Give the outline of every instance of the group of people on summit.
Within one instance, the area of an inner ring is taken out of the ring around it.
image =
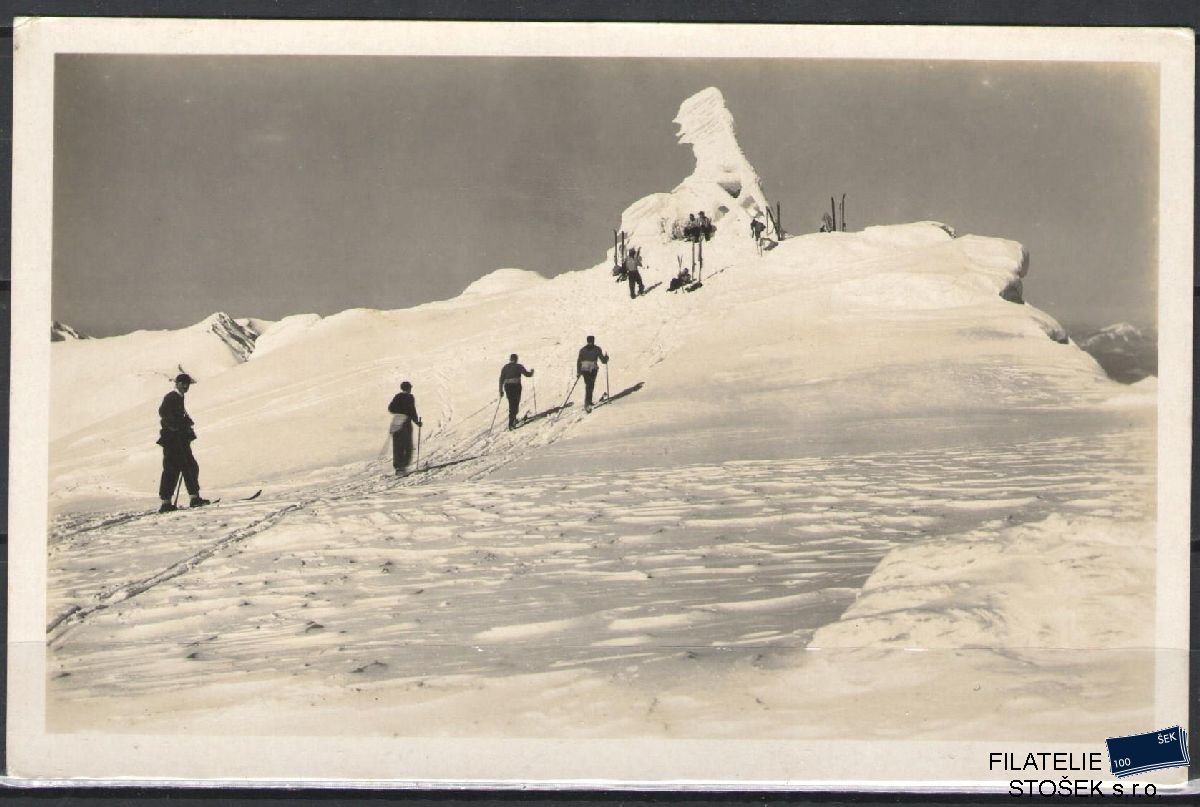
[[[683,226],[682,232],[685,240],[691,241],[710,240],[716,229],[714,223],[709,219],[704,211],[699,211],[697,219],[697,214],[689,214],[689,219]]]
[[[213,503],[200,495],[199,465],[192,452],[191,443],[197,439],[192,419],[186,411],[185,396],[195,381],[189,374],[181,373],[174,378],[174,387],[163,399],[158,411],[160,419],[160,435],[157,443],[163,449],[163,468],[159,485],[160,513],[176,511],[179,488],[185,486],[190,497],[189,508],[201,507]],[[417,411],[412,383],[406,380],[400,384],[400,391],[389,401],[388,410],[393,416],[391,432],[393,467],[397,476],[406,476],[414,454],[414,427],[419,430],[423,425]],[[517,415],[522,395],[521,378],[534,376],[534,371],[521,365],[517,354],[511,354],[509,362],[502,367],[499,379],[500,400],[507,398],[509,406],[508,427],[511,431],[518,426]],[[595,342],[595,337],[589,335],[584,346],[579,351],[576,364],[576,384],[581,377],[585,386],[584,410],[590,412],[594,406],[593,395],[600,364],[607,364],[609,357]]]

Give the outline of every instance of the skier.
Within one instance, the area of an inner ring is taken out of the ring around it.
[[[691,273],[687,267],[680,262],[679,271],[675,277],[669,283],[668,291],[674,292],[689,285],[692,281]]]
[[[640,250],[635,248],[629,251],[624,265],[629,287],[631,299],[645,292],[643,280],[640,273],[640,269],[642,265],[642,260],[640,254]]]
[[[516,429],[517,421],[517,414],[522,394],[522,387],[521,380],[522,376],[529,377],[534,376],[534,371],[523,367],[518,360],[518,354],[510,354],[510,362],[502,367],[499,378],[499,392],[501,400],[507,396],[509,404],[508,430]]]
[[[191,449],[191,442],[195,440],[194,423],[185,409],[184,397],[194,380],[187,373],[181,373],[174,378],[174,389],[166,394],[158,410],[160,418],[160,436],[156,442],[163,448],[163,471],[160,479],[159,496],[161,503],[159,513],[171,512],[178,509],[172,500],[181,473],[190,497],[189,507],[198,507],[210,504],[210,501],[201,497],[198,477],[199,467]]]
[[[416,411],[415,398],[411,393],[412,384],[405,380],[401,385],[401,391],[395,395],[389,404],[388,411],[394,415],[391,429],[393,449],[393,465],[396,476],[405,476],[413,455],[413,423],[419,428],[423,425]]]
[[[756,241],[762,237],[762,235],[766,228],[766,224],[757,216],[751,220],[750,227],[752,236]]]
[[[684,239],[694,241],[698,240],[698,235],[700,223],[697,220],[694,214],[689,213],[688,220],[685,224],[683,229]]]
[[[762,236],[767,226],[760,217],[756,216],[750,221],[750,228],[752,237],[755,241],[758,252],[761,255],[763,251]]]
[[[710,240],[712,235],[715,231],[715,227],[710,219],[709,220],[704,211],[699,211],[699,234],[705,241]]]
[[[593,394],[594,386],[599,370],[599,363],[608,364],[609,357],[600,347],[596,345],[594,336],[589,335],[585,346],[580,349],[577,360],[577,376],[582,376],[585,383],[585,411],[590,412],[593,407]]]

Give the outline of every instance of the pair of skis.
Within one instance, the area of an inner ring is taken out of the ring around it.
[[[219,497],[208,502],[208,504],[197,507],[180,507],[168,512],[177,512],[195,509],[200,509],[203,507],[210,507],[218,504],[223,500]],[[239,501],[246,502],[255,500],[263,493],[261,488],[250,496],[231,501]]]

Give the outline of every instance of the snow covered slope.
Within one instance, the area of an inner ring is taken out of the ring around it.
[[[412,381],[422,416],[425,457],[453,458],[467,452],[496,409],[498,371],[511,352],[538,372],[526,385],[526,409],[560,404],[573,383],[575,355],[590,333],[613,358],[597,391],[638,390],[585,419],[579,411],[505,437],[491,451],[540,471],[586,467],[601,461],[620,466],[796,455],[831,427],[849,433],[868,420],[1073,408],[1110,398],[1113,386],[1090,356],[1069,343],[1054,319],[1030,306],[1007,300],[1029,266],[1024,249],[1014,242],[976,236],[953,237],[946,226],[928,222],[792,237],[760,257],[749,233],[748,218],[764,200],[757,176],[741,154],[719,92],[709,89],[683,103],[677,121],[697,155],[697,170],[672,193],[637,201],[621,217],[634,245],[644,246],[647,295],[635,301],[611,276],[609,261],[547,280],[523,270],[503,269],[475,282],[457,298],[398,311],[350,310],[332,317],[289,317],[266,328],[249,363],[211,332],[224,315],[172,334],[146,334],[56,346],[54,379],[55,431],[51,485],[56,496],[108,493],[144,497],[158,469],[155,406],[177,361],[202,381],[189,395],[206,489],[284,481],[318,469],[375,460],[386,440],[387,403],[403,379]],[[715,210],[718,232],[707,246],[703,286],[693,292],[668,293],[665,287],[693,246],[664,233],[662,211]]]
[[[73,339],[57,342],[52,347],[51,437],[56,438],[83,429],[90,435],[96,434],[89,428],[109,417],[141,404],[154,418],[158,401],[171,387],[171,380],[181,368],[202,382],[245,361],[253,350],[255,330],[239,324],[223,313],[217,313],[194,325],[177,331],[139,331],[125,335],[101,339]]]

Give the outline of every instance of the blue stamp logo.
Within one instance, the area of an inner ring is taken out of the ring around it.
[[[1187,745],[1187,733],[1179,725],[1142,734],[1117,737],[1106,739],[1111,772],[1118,778],[1171,767],[1187,766],[1190,761]]]

